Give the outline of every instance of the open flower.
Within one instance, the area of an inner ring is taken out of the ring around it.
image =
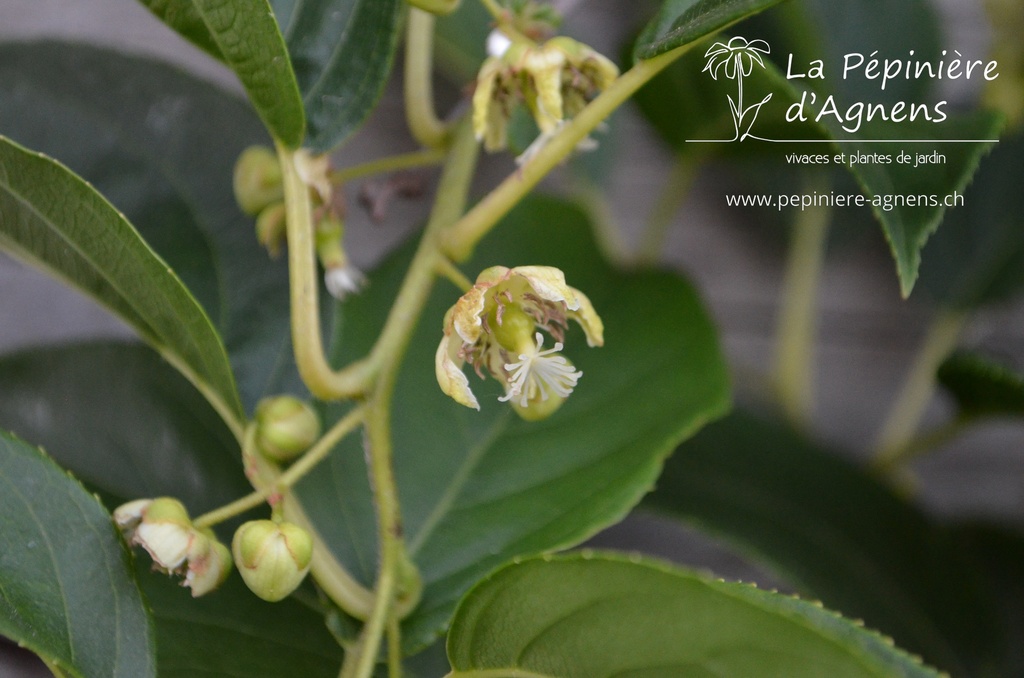
[[[615,64],[586,45],[566,37],[556,37],[541,45],[525,41],[513,42],[499,55],[487,58],[479,71],[473,102],[473,122],[475,134],[489,152],[506,148],[508,122],[515,106],[523,102],[530,111],[543,135],[551,135],[566,117],[573,117],[592,98],[615,80],[619,73]]]
[[[502,383],[506,394],[498,400],[510,402],[519,415],[527,419],[538,419],[550,415],[573,390],[582,375],[561,352],[568,320],[573,319],[583,328],[589,346],[603,346],[603,325],[585,294],[565,284],[564,274],[557,268],[541,266],[506,267],[496,266],[482,271],[474,286],[446,313],[443,337],[436,353],[436,376],[443,391],[461,404],[479,409],[479,404],[462,369],[468,362],[482,378],[486,372]],[[551,348],[544,348],[545,340],[541,330],[554,340]]]

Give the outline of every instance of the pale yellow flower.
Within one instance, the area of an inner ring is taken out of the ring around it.
[[[472,288],[459,299],[445,316],[443,337],[435,355],[436,376],[443,391],[461,404],[478,409],[479,404],[462,369],[468,362],[482,378],[486,371],[503,384],[505,395],[498,400],[510,402],[519,414],[528,419],[541,418],[552,413],[573,390],[582,374],[561,353],[569,319],[577,322],[583,330],[590,346],[603,346],[603,325],[587,297],[581,292],[567,285],[563,274],[557,267],[527,266],[512,268],[497,266],[482,271]],[[541,330],[553,339],[552,348],[544,348],[545,340]]]

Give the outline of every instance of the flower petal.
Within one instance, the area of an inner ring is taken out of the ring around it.
[[[495,105],[493,98],[495,91],[497,77],[502,66],[501,60],[497,57],[490,57],[484,61],[477,78],[476,88],[473,95],[472,104],[473,110],[472,119],[475,137],[479,140],[483,139],[487,133],[491,107]]]
[[[441,341],[435,356],[435,372],[437,380],[443,392],[451,397],[460,404],[479,410],[479,403],[469,387],[468,379],[456,362],[452,359],[450,347],[453,337],[446,335]]]
[[[579,303],[578,309],[569,312],[567,316],[577,322],[586,334],[588,346],[592,347],[603,346],[604,342],[603,333],[604,329],[603,322],[594,309],[588,297],[578,290],[572,289]]]
[[[576,311],[579,307],[580,303],[577,297],[577,292],[566,284],[564,273],[558,268],[547,266],[522,266],[513,268],[509,272],[509,277],[516,276],[523,277],[535,294],[543,300],[555,302],[563,302],[569,311]]]

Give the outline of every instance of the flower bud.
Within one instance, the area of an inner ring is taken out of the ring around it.
[[[239,571],[248,587],[259,597],[270,602],[276,602],[284,598],[297,588],[307,574],[311,563],[313,544],[312,539],[308,533],[292,523],[284,522],[278,524],[268,520],[258,520],[245,523],[236,532],[231,546]]]
[[[252,146],[243,151],[236,162],[234,174],[234,191],[237,202],[245,213],[254,216],[270,205],[283,200],[283,185],[281,169],[276,156],[269,148],[258,146]]]
[[[263,455],[277,462],[285,462],[294,458],[306,450],[320,437],[320,423],[316,414],[308,404],[292,396],[280,396],[263,400],[258,404],[256,412],[256,446]]]
[[[141,519],[135,528],[132,538],[132,543],[142,546],[149,554],[157,567],[167,572],[177,571],[185,564],[195,533],[186,510],[182,504],[176,499],[164,497],[152,500],[140,513]],[[117,511],[127,508],[130,504],[123,507]]]
[[[257,240],[268,252],[271,256],[276,258],[280,254],[281,248],[286,239],[286,205],[282,202],[278,202],[265,207],[259,214],[256,221],[256,230]]]
[[[232,567],[232,559],[229,549],[217,540],[213,531],[208,528],[196,533],[188,553],[187,558],[188,565],[183,585],[192,589],[192,597],[200,597],[218,587],[228,576]]]

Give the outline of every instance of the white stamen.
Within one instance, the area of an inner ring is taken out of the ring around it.
[[[563,349],[563,344],[557,341],[552,349],[542,350],[543,336],[539,332],[535,334],[537,348],[531,353],[520,354],[518,362],[505,364],[504,369],[510,373],[507,395],[499,398],[503,403],[517,397],[520,407],[527,407],[530,401],[539,398],[544,402],[553,394],[564,399],[571,393],[582,375],[582,371],[573,371],[573,368],[563,356],[555,355]]]

